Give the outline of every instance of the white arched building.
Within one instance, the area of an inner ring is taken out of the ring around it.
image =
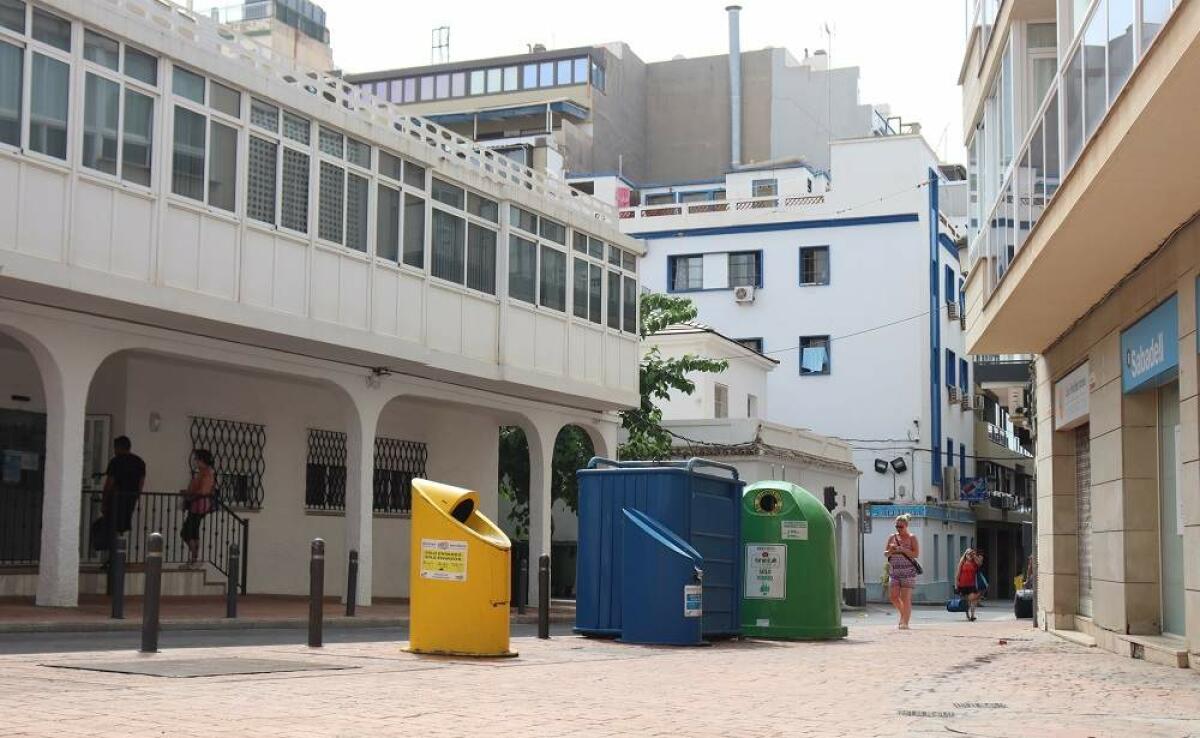
[[[204,446],[216,455],[221,504],[203,523],[204,569],[170,573],[169,591],[200,592],[207,582],[223,582],[229,542],[248,547],[243,583],[252,593],[303,593],[306,551],[313,536],[327,539],[329,591],[343,592],[346,552],[360,552],[359,600],[408,594],[408,480],[419,475],[480,490],[486,513],[496,513],[497,429],[519,424],[531,440],[532,549],[549,553],[549,471],[555,435],[568,422],[586,429],[600,454],[613,454],[617,427],[613,411],[638,402],[637,302],[640,243],[618,233],[614,209],[329,77],[271,59],[267,50],[177,6],[151,0],[8,0],[0,5],[0,538],[0,595],[35,595],[38,604],[72,606],[80,593],[101,588],[87,531],[99,505],[94,489],[115,435],[128,435],[149,469],[130,540],[134,570],[149,530],[165,533],[170,564],[181,559],[179,489],[187,483],[189,450]]]

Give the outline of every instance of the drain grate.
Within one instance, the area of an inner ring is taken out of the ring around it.
[[[946,711],[935,711],[913,710],[902,709],[898,711],[898,715],[909,717],[934,718],[951,718],[955,717],[955,713]]]
[[[1008,706],[1004,703],[994,702],[957,702],[953,704],[956,709],[1007,709]]]
[[[42,665],[54,668],[173,678],[187,678],[312,671],[344,670],[358,667],[285,660],[226,658],[196,659],[167,659],[145,658],[133,661],[105,662],[55,663]]]

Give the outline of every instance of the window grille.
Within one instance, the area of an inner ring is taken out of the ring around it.
[[[424,476],[428,454],[426,444],[378,436],[375,440],[373,482],[373,508],[376,512],[409,514],[411,510],[411,480]],[[313,510],[329,510],[344,511],[346,503],[347,458],[346,433],[311,428],[308,433],[308,453],[306,473],[306,508]]]
[[[266,433],[265,426],[256,424],[202,417],[191,417],[190,436],[193,449],[206,449],[213,455],[216,480],[217,494],[225,503],[235,507],[261,508],[264,496],[263,477],[265,470],[264,452]]]
[[[346,474],[346,434],[337,432],[309,428],[306,473],[305,504],[308,509],[323,510],[345,510]]]

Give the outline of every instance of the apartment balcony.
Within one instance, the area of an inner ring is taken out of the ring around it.
[[[985,355],[973,357],[975,381],[982,385],[1009,386],[1020,386],[1026,384],[1030,381],[1030,365],[1032,357],[1025,355]]]
[[[653,204],[620,209],[619,216],[624,231],[630,233],[700,227],[707,224],[716,227],[768,220],[777,217],[782,220],[798,217],[808,217],[830,212],[825,206],[826,196],[822,194],[778,195],[727,200]]]
[[[1200,197],[1200,152],[1191,122],[1200,116],[1200,3],[1158,4],[1159,16],[1144,15],[1151,4],[1101,0],[1093,3],[1077,37],[1061,56],[1058,73],[999,190],[1000,195],[988,209],[969,249],[970,274],[967,285],[967,342],[972,353],[1041,352],[1063,333],[1180,226],[1194,217]],[[1130,16],[1129,24],[1112,22],[1108,3]]]

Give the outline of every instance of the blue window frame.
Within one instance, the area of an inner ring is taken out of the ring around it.
[[[949,349],[945,349],[945,380],[946,386],[951,387],[956,386],[955,380],[957,363],[957,359],[955,353]]]
[[[949,265],[944,265],[945,292],[943,296],[943,301],[947,303],[957,302],[957,295],[955,289],[955,278],[953,268]]]
[[[741,286],[752,286],[762,288],[762,271],[763,255],[762,251],[749,251],[747,252],[729,252],[728,257],[728,284],[730,288]]]
[[[695,291],[703,289],[703,256],[696,254],[690,255],[674,255],[668,257],[668,286],[669,292],[678,292]]]
[[[820,286],[830,284],[830,258],[829,245],[818,246],[800,247],[799,252],[799,285],[804,286]]]
[[[831,370],[830,338],[827,334],[823,336],[803,336],[799,338],[800,361],[799,374],[804,375],[829,375]]]
[[[970,392],[969,371],[967,359],[959,358],[959,374],[958,378],[959,382],[959,386],[963,393]]]
[[[960,483],[965,484],[968,478],[966,471],[966,461],[965,444],[959,444],[959,462]]]
[[[947,437],[946,442],[946,463],[951,466],[954,462],[955,458],[954,450],[955,451],[953,439],[951,437]],[[954,480],[943,480],[945,484],[950,484]]]

